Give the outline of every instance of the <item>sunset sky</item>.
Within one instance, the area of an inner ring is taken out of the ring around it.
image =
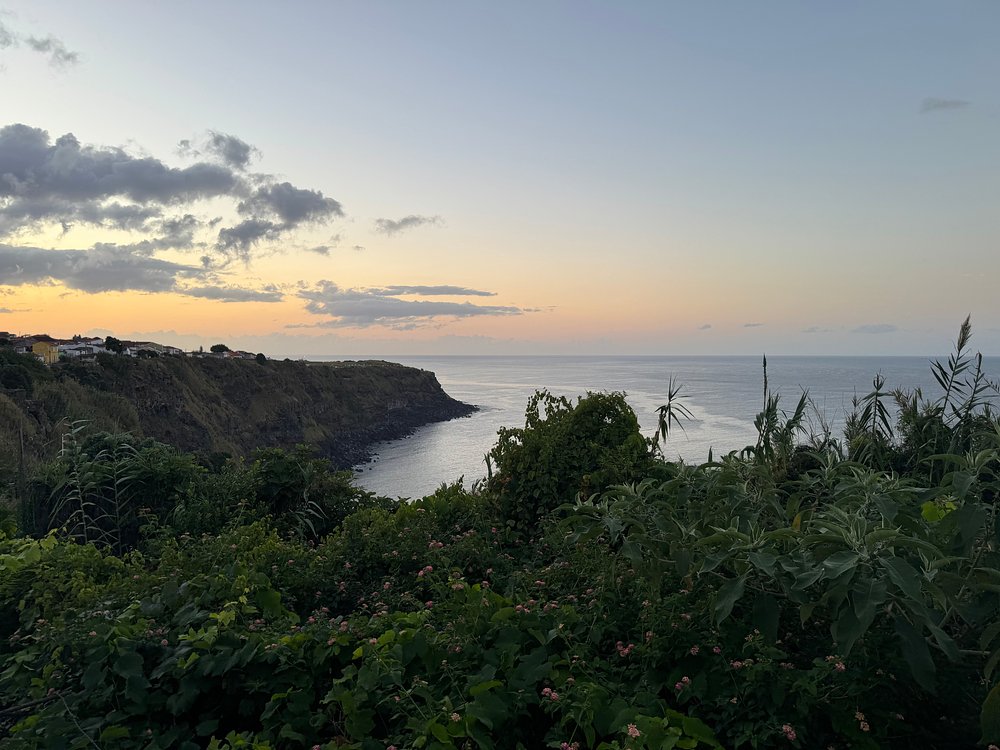
[[[62,336],[93,332],[191,346],[220,342],[273,355],[586,353],[679,354],[939,354],[947,351],[963,318],[971,312],[976,346],[986,354],[1000,354],[1000,8],[997,2],[767,3],[647,2],[243,2],[0,2],[0,330]]]

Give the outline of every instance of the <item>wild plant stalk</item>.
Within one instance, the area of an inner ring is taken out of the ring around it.
[[[680,395],[681,386],[672,375],[668,383],[668,395],[666,403],[658,408],[658,426],[654,438],[654,445],[658,447],[661,439],[665,443],[671,431],[675,427],[685,432],[682,420],[691,421],[695,419],[689,410],[680,400],[685,397]]]

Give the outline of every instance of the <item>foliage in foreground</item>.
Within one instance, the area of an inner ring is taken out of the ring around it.
[[[16,748],[554,748],[958,748],[1000,743],[1000,524],[995,501],[1000,485],[1000,427],[986,403],[980,362],[964,353],[968,337],[942,371],[943,401],[876,389],[859,403],[844,445],[829,438],[806,450],[794,444],[803,405],[785,415],[766,388],[757,444],[699,466],[662,463],[619,394],[592,394],[575,404],[540,394],[529,406],[526,427],[500,436],[490,483],[473,493],[454,485],[408,505],[373,498],[302,451],[263,451],[251,462],[207,469],[169,447],[119,436],[73,434],[59,459],[32,480],[34,536],[0,541],[0,743]],[[883,418],[888,397],[903,407],[897,424]]]

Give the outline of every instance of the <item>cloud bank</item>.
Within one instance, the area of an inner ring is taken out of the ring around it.
[[[201,161],[182,167],[169,166],[155,157],[135,156],[118,147],[83,145],[71,132],[52,140],[46,130],[16,123],[0,128],[0,239],[24,231],[58,224],[67,233],[77,224],[127,231],[162,232],[159,238],[147,241],[149,250],[194,248],[194,234],[213,230],[217,221],[199,221],[194,209],[201,200],[229,199],[241,221],[218,229],[214,243],[201,243],[227,260],[238,257],[248,262],[251,249],[260,242],[277,240],[303,226],[325,223],[344,214],[340,203],[317,190],[296,187],[288,182],[277,182],[265,175],[248,175],[243,172],[256,149],[234,136],[213,132],[206,147],[214,161]]]
[[[510,306],[478,305],[474,303],[431,300],[405,300],[398,298],[403,295],[419,294],[429,296],[458,294],[463,295],[492,296],[492,293],[449,286],[427,287],[413,286],[391,286],[381,289],[342,288],[330,281],[323,280],[314,286],[301,289],[298,294],[306,303],[306,311],[327,318],[314,326],[331,328],[346,327],[364,328],[374,326],[383,326],[399,330],[412,329],[429,323],[439,318],[453,319],[480,316],[507,316],[524,314],[524,309]],[[430,291],[415,292],[421,289]]]

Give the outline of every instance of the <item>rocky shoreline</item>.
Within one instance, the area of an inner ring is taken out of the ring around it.
[[[468,416],[477,411],[478,407],[452,399],[445,394],[447,400],[437,404],[427,404],[393,410],[381,423],[344,434],[319,447],[321,452],[337,469],[351,469],[370,462],[375,456],[373,449],[378,443],[405,438],[422,426]]]

